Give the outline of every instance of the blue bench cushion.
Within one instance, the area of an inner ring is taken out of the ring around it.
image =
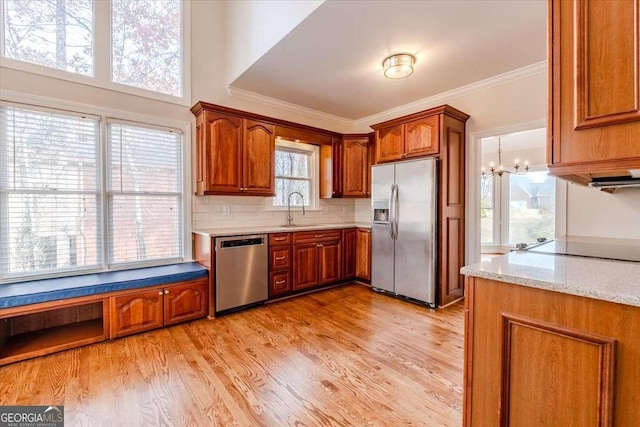
[[[163,266],[134,269],[48,279],[0,285],[0,309],[71,298],[146,287],[196,279],[207,276],[207,269],[194,262]]]

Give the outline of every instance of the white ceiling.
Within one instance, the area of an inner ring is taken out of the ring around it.
[[[230,86],[349,119],[356,120],[516,69],[546,60],[546,0],[456,1],[341,1],[325,2],[236,79]],[[406,79],[390,80],[383,76],[381,62],[392,53],[415,53],[417,60],[415,73]]]

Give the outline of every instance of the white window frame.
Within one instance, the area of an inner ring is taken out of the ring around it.
[[[182,262],[190,262],[193,258],[192,252],[191,221],[191,165],[192,151],[191,124],[187,122],[174,120],[100,107],[87,104],[63,101],[56,99],[8,91],[0,90],[0,101],[19,105],[20,107],[67,113],[71,115],[88,115],[100,117],[100,152],[99,167],[101,171],[100,194],[99,204],[104,208],[101,213],[102,231],[101,266],[94,268],[66,270],[61,269],[50,273],[17,276],[3,279],[3,283],[7,283],[50,278],[89,274],[98,272],[123,270],[153,266],[175,264],[181,260],[155,260],[138,262],[134,264],[119,264],[109,265],[108,248],[107,188],[106,182],[107,120],[118,121],[159,129],[180,131],[183,137],[182,158],[182,216],[183,220],[182,241]]]
[[[306,152],[310,154],[309,170],[310,180],[310,190],[311,196],[308,205],[305,205],[305,211],[319,211],[320,181],[319,171],[320,167],[319,163],[320,159],[319,147],[317,145],[290,141],[278,138],[276,140],[276,152],[280,147],[287,150],[302,152]],[[280,211],[288,211],[288,206],[274,206],[275,197],[269,197],[265,199],[265,210]],[[297,205],[295,209],[300,209]]]
[[[182,65],[182,96],[179,97],[117,83],[111,80],[112,73],[111,14],[111,1],[93,0],[94,24],[94,77],[87,76],[67,71],[4,57],[4,36],[0,33],[0,66],[21,71],[113,91],[166,102],[183,106],[190,106],[191,98],[191,68],[190,1],[181,0],[182,10],[181,41]],[[0,22],[4,23],[4,0],[0,0]]]

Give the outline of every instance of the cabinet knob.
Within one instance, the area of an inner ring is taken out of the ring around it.
[[[164,293],[165,295],[169,294],[169,290],[165,290]]]
[[[322,244],[318,244],[317,247],[323,247],[323,245]]]
[[[159,295],[163,295],[163,291],[161,289],[159,292]]]

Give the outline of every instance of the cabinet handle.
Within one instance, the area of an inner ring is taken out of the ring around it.
[[[161,289],[159,292],[159,295],[163,295],[163,291]]]
[[[321,244],[316,245],[319,247],[323,247],[323,245]]]
[[[165,290],[164,293],[165,295],[169,294],[169,290]]]
[[[276,260],[281,260],[285,259],[285,256],[280,256],[282,257],[275,257]]]
[[[275,284],[280,285],[278,284],[283,284],[287,281],[286,280],[282,280],[280,281],[276,281]]]
[[[282,241],[286,240],[286,237],[279,237],[274,239],[274,240],[278,241]]]
[[[316,235],[313,237],[317,238],[321,238],[325,236],[322,234],[320,235]]]

